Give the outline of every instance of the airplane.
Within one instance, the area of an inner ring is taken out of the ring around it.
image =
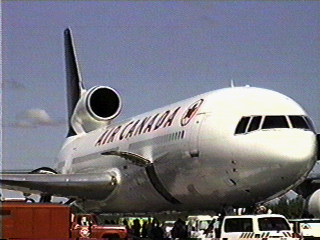
[[[71,30],[67,28],[64,33],[68,110],[68,133],[57,159],[55,168],[41,167],[29,173],[19,174],[2,174],[0,180],[3,188],[21,191],[25,193],[40,193],[44,197],[59,196],[73,199],[87,211],[105,213],[141,213],[171,211],[213,211],[220,212],[230,207],[246,207],[272,199],[283,194],[302,183],[315,164],[318,152],[317,136],[313,122],[304,109],[291,98],[272,90],[247,86],[241,87],[231,87],[212,91],[118,122],[114,122],[122,108],[122,101],[119,93],[109,86],[95,86],[88,90],[84,86],[79,69]]]

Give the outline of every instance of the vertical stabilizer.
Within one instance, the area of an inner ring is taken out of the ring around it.
[[[82,93],[85,89],[84,88],[79,69],[73,42],[71,31],[68,27],[64,32],[65,55],[65,60],[67,87],[67,91],[68,113],[68,122],[69,126],[68,137],[70,136],[77,135],[73,128],[71,124],[71,118],[76,105]]]

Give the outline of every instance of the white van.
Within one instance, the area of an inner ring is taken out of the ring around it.
[[[215,228],[216,227],[218,227],[217,223],[216,221],[218,217],[217,216],[203,215],[199,215],[197,216],[189,216],[188,219],[188,230],[190,238],[200,238],[202,239],[208,237],[212,237],[212,230],[210,235],[205,233],[208,228],[210,228],[210,224],[213,222],[216,222]]]
[[[276,238],[281,238],[281,239],[293,237],[293,232],[287,220],[284,216],[276,214],[262,214],[260,215],[249,215],[229,216],[225,216],[220,224],[219,228],[215,230],[215,237],[218,238],[269,238],[267,237]]]

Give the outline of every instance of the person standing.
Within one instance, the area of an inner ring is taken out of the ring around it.
[[[133,221],[132,232],[133,230],[132,234],[137,237],[140,237],[140,231],[141,227],[139,219],[136,219]]]
[[[174,224],[174,225],[171,232],[172,238],[187,238],[188,236],[187,228],[185,222],[179,218]]]
[[[159,221],[156,220],[155,222],[155,219],[153,224],[154,226],[151,231],[152,231],[152,239],[163,239],[164,237],[164,232],[163,230],[160,226],[160,225]]]
[[[146,221],[144,221],[142,227],[142,237],[145,238],[148,236],[148,229],[149,223]]]

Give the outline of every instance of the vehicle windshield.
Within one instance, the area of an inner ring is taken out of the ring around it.
[[[287,222],[283,218],[279,217],[267,217],[263,218],[259,218],[258,221],[260,231],[277,231],[290,230],[290,227]]]

